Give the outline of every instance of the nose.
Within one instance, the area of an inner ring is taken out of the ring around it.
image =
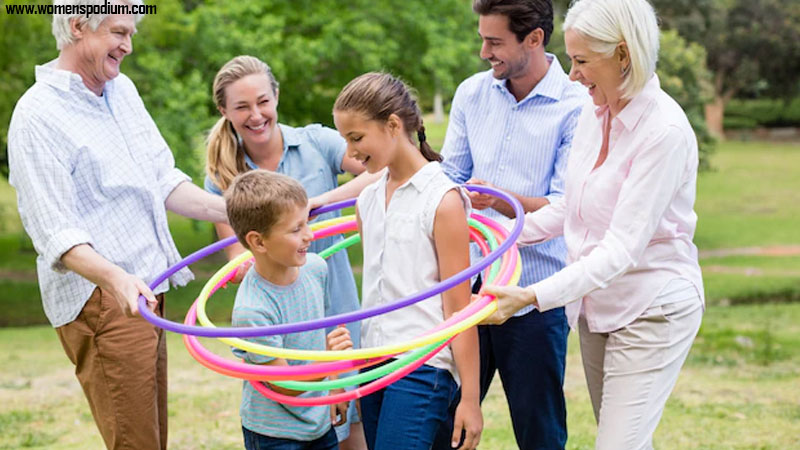
[[[578,79],[578,72],[575,68],[575,64],[573,63],[570,68],[569,75],[569,79],[572,81],[577,81]]]
[[[250,114],[250,118],[253,119],[260,119],[262,116],[260,108],[259,108],[257,103],[251,107]]]
[[[488,49],[488,43],[485,41],[483,41],[481,47],[479,55],[481,59],[489,59],[491,55],[491,53]]]
[[[313,240],[313,233],[307,223],[304,227],[304,233],[303,238],[305,242],[309,242]]]
[[[131,36],[132,35],[126,34],[125,38],[120,46],[121,51],[126,55],[132,53],[133,49],[133,45]]]

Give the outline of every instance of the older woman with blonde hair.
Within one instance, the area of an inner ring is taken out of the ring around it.
[[[579,328],[583,366],[598,426],[597,449],[652,449],[652,437],[701,322],[704,305],[703,284],[693,238],[697,217],[694,211],[698,157],[696,138],[682,108],[661,89],[655,69],[659,45],[659,31],[654,10],[646,0],[579,0],[570,7],[564,23],[566,50],[572,62],[570,77],[587,87],[594,103],[585,105],[576,128],[567,169],[565,197],[525,217],[525,226],[518,244],[529,246],[563,234],[567,244],[569,265],[551,277],[526,287],[484,286],[483,293],[497,296],[498,311],[487,321],[500,324],[523,306],[532,305],[543,311],[566,305],[571,325]]]

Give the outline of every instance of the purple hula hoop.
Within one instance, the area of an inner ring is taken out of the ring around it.
[[[492,195],[506,201],[513,207],[516,217],[515,224],[508,237],[497,248],[476,264],[447,279],[440,282],[428,289],[388,304],[309,321],[257,327],[213,327],[191,326],[167,320],[157,316],[147,308],[145,298],[141,295],[138,300],[140,314],[153,325],[176,333],[202,337],[248,337],[281,335],[335,326],[361,320],[396,310],[418,302],[451,288],[469,279],[487,267],[514,245],[522,230],[524,222],[524,212],[520,203],[516,198],[499,189],[478,185],[463,185],[467,190]],[[224,248],[236,241],[234,236],[210,245],[193,253],[169,268],[148,285],[153,289],[180,269]],[[354,205],[356,199],[350,199],[321,207],[311,211],[312,216]]]

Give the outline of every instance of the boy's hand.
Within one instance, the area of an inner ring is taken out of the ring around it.
[[[350,335],[349,330],[344,325],[340,325],[327,335],[326,350],[349,350],[353,348],[353,344]]]
[[[343,402],[339,403],[333,404],[332,403],[330,411],[331,422],[333,426],[338,426],[343,424],[347,422],[347,414],[349,402]],[[345,392],[343,389],[334,389],[329,392],[333,395]]]

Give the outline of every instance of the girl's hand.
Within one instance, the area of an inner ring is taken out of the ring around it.
[[[529,305],[534,305],[538,310],[538,305],[535,294],[532,289],[513,286],[484,285],[479,295],[491,295],[496,297],[497,310],[491,315],[482,321],[481,324],[490,325],[495,325],[502,324],[522,308]]]
[[[349,402],[342,402],[340,403],[332,404],[330,410],[330,414],[331,422],[333,426],[338,426],[343,424],[347,422],[347,413],[349,405]],[[345,391],[342,389],[334,389],[329,392],[333,395],[342,393]]]
[[[457,407],[455,415],[453,434],[451,438],[451,447],[456,448],[470,450],[476,449],[480,441],[481,434],[483,427],[483,420],[479,402],[477,400],[473,401],[466,401],[462,400]],[[463,442],[461,441],[462,433],[462,429],[464,436]]]
[[[327,335],[326,350],[349,350],[353,348],[353,344],[350,335],[349,330],[344,325],[340,325]]]

